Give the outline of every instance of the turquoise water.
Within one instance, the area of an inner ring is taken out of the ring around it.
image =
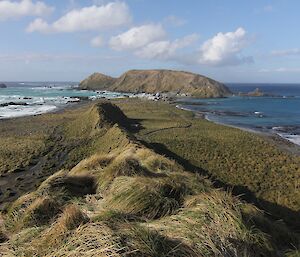
[[[181,100],[185,102],[180,107],[194,111],[202,112],[206,114],[206,118],[215,122],[241,127],[271,132],[276,133],[285,138],[297,144],[300,144],[300,85],[285,85],[257,84],[253,85],[249,84],[228,84],[228,87],[234,92],[249,92],[254,90],[258,87],[264,92],[271,93],[279,97],[244,97],[236,96],[220,99],[187,99],[190,104],[186,103],[186,99]]]
[[[40,82],[26,82],[22,83],[18,82],[5,83],[8,88],[0,88],[0,119],[1,119],[31,115],[35,115],[56,110],[58,108],[78,102],[82,96],[90,99],[107,98],[109,99],[121,97],[125,94],[118,93],[99,91],[97,92],[85,90],[76,90],[77,83],[65,83],[56,82],[58,83]]]
[[[271,93],[279,97],[245,97],[235,96],[227,98],[217,99],[183,99],[179,107],[193,111],[205,113],[207,119],[216,122],[230,125],[275,133],[295,143],[300,145],[300,85],[270,84],[228,84],[229,88],[234,92],[249,92],[254,90],[258,87],[264,92]],[[74,104],[79,101],[78,97],[88,97],[89,99],[108,98],[115,98],[131,95],[119,93],[100,91],[96,92],[76,89],[77,83],[70,83],[28,82],[22,83],[16,82],[6,83],[9,88],[0,89],[0,119],[30,115],[34,115],[52,111],[67,105]]]

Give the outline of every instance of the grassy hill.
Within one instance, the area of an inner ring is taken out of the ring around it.
[[[46,152],[33,154],[38,163],[29,167],[26,161],[22,163],[24,170],[15,171],[16,167],[9,170],[1,169],[1,183],[6,179],[9,185],[13,184],[10,175],[24,176],[27,171],[33,172],[26,182],[34,185],[31,190],[18,190],[16,198],[1,198],[3,210],[0,218],[0,253],[5,256],[237,256],[298,256],[299,236],[283,222],[275,219],[254,205],[237,196],[226,188],[215,184],[214,178],[204,173],[201,167],[207,162],[216,176],[225,181],[224,177],[216,172],[214,167],[223,166],[222,158],[210,160],[208,152],[218,152],[222,147],[225,155],[232,148],[232,141],[223,139],[218,128],[227,129],[201,120],[196,120],[191,113],[180,111],[169,105],[136,100],[118,100],[113,103],[101,102],[56,114],[48,114],[36,117],[17,119],[0,126],[7,129],[7,135],[12,137],[20,132],[17,128],[26,121],[35,121],[32,128],[28,123],[27,131],[31,136],[43,134],[40,140],[41,149],[45,149],[51,165],[39,169],[40,174],[35,174],[41,164],[46,162],[43,158]],[[253,147],[267,146],[276,153],[276,148],[253,135],[245,133],[244,137],[252,138]],[[238,139],[244,132],[228,128],[226,134]],[[198,156],[191,139],[201,143]],[[56,144],[50,144],[49,135],[59,139]],[[291,157],[286,164],[293,165],[297,158]],[[51,125],[49,131],[44,129],[44,121]],[[29,154],[34,147],[30,140],[28,142]],[[199,155],[202,159],[197,163],[193,161],[192,156],[196,160]],[[7,148],[16,153],[22,149]],[[279,165],[274,157],[273,166]],[[235,153],[232,149],[231,156],[235,157]],[[198,131],[198,141],[194,135]],[[16,138],[16,143],[24,138]],[[169,143],[172,137],[174,144]],[[287,187],[292,183],[285,182]],[[210,127],[209,133],[204,131]],[[57,160],[53,166],[53,158]],[[260,159],[258,151],[256,158]],[[207,157],[202,156],[203,151]]]
[[[143,92],[150,93],[172,93],[176,94],[178,93],[190,96],[201,97],[205,98],[208,97],[224,97],[231,94],[230,90],[224,85],[214,80],[201,75],[188,72],[168,70],[130,70],[122,75],[118,78],[114,78],[98,73],[93,74],[81,82],[79,86],[81,89],[104,90],[108,90],[122,92],[126,92],[139,93]]]

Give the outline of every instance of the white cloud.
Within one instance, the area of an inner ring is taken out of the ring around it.
[[[292,48],[294,49],[279,50],[275,50],[271,52],[271,55],[274,56],[289,56],[300,55],[300,49],[298,48]]]
[[[112,28],[121,26],[130,23],[131,17],[129,9],[127,5],[123,2],[112,2],[105,5],[98,6],[94,5],[86,7],[79,9],[75,9],[70,11],[60,18],[51,24],[49,24],[45,21],[41,19],[37,19],[30,24],[27,28],[27,32],[55,33],[64,32],[88,31],[91,30],[100,30]]]
[[[178,58],[176,54],[177,50],[184,48],[190,45],[195,42],[198,38],[198,36],[199,35],[193,34],[180,39],[177,39],[173,41],[166,40],[164,41],[158,41],[151,43],[147,45],[141,49],[135,52],[137,56],[144,58],[157,59],[162,59],[166,60],[171,59],[176,59]]]
[[[160,24],[146,24],[148,25],[143,25],[138,27],[134,27],[123,33],[119,35],[112,37],[110,41],[110,45],[112,49],[121,51],[122,50],[132,50],[140,48],[146,45],[156,41],[161,40],[165,37],[166,33],[163,28]]]
[[[101,36],[96,36],[98,37],[94,37],[91,41],[92,42],[90,42],[93,47],[99,47],[103,46],[103,40]]]
[[[3,0],[1,1],[0,2],[0,21],[2,20],[13,19],[22,17],[27,16],[44,16],[50,14],[54,9],[55,8],[51,7],[40,1],[34,2],[31,0],[12,1],[10,0]]]
[[[214,65],[235,65],[252,61],[252,57],[245,57],[241,56],[242,50],[246,47],[249,42],[246,31],[242,28],[238,28],[236,31],[232,32],[223,33],[219,33],[212,38],[203,43],[200,49],[200,55],[197,61],[201,64]]]
[[[25,30],[28,32],[40,31],[40,32],[44,31],[45,33],[48,29],[49,31],[49,26],[43,19],[39,18],[36,19],[28,25],[27,29]]]

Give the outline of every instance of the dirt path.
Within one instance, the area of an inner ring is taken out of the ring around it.
[[[147,132],[142,135],[144,136],[148,136],[148,135],[163,131],[175,129],[187,129],[191,127],[192,127],[192,123],[184,116],[183,115],[179,115],[172,111],[173,112],[170,112],[172,116],[179,116],[181,120],[183,120],[187,123],[186,125],[182,125],[174,126],[163,128],[157,129],[150,131]]]

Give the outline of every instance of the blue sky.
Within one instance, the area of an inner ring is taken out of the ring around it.
[[[299,31],[300,21],[300,0],[280,0],[274,1],[254,0],[250,1],[232,0],[211,0],[207,1],[193,0],[123,0],[118,1],[94,0],[18,0],[0,0],[0,81],[78,81],[96,71],[114,76],[118,76],[125,71],[131,69],[146,69],[161,68],[186,70],[206,75],[224,82],[273,82],[300,83],[300,35]]]

